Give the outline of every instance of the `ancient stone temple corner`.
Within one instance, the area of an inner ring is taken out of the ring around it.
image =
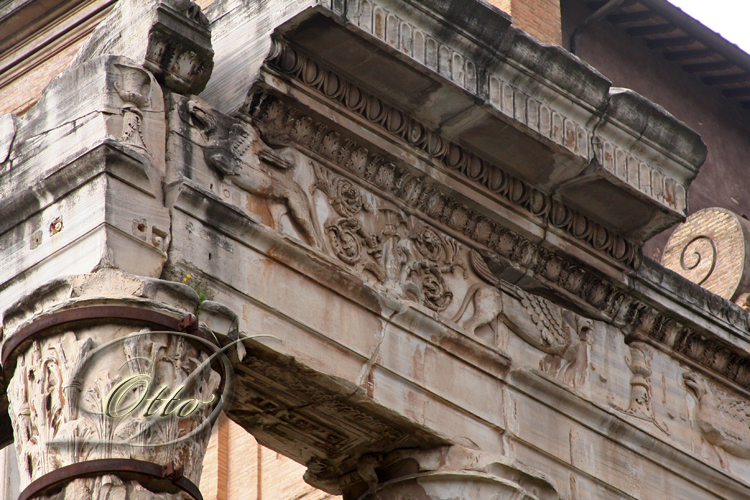
[[[432,0],[52,0],[21,0],[0,7],[0,383],[1,499],[507,500],[736,499],[750,497],[750,271],[750,197],[742,170],[750,136],[750,57],[664,0],[593,1],[581,0],[444,1]]]

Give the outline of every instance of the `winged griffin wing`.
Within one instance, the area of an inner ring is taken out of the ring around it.
[[[555,350],[568,346],[571,341],[571,328],[564,320],[562,316],[562,310],[545,299],[541,297],[520,291],[521,297],[521,304],[529,313],[532,321],[539,329],[539,333],[542,346]]]
[[[470,252],[470,260],[472,268],[478,276],[488,283],[499,288],[503,292],[519,300],[524,308],[529,314],[531,320],[538,330],[533,335],[538,336],[535,342],[528,338],[528,341],[540,348],[554,354],[570,345],[572,337],[572,328],[563,318],[561,309],[543,298],[526,292],[495,277],[487,265],[480,253],[473,249]]]
[[[740,422],[746,426],[750,426],[750,403],[740,400],[728,399],[722,401],[719,405],[719,409],[733,420]]]

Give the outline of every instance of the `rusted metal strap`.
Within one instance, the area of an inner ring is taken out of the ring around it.
[[[42,317],[26,326],[16,333],[3,345],[1,359],[4,377],[6,381],[15,368],[15,361],[12,357],[13,353],[21,346],[40,334],[50,329],[64,324],[82,321],[100,319],[121,319],[147,322],[162,327],[166,330],[186,333],[202,339],[220,347],[216,340],[200,331],[197,317],[193,314],[188,314],[178,318],[159,312],[135,306],[109,305],[100,305],[96,306],[86,306],[58,311]]]
[[[197,486],[183,475],[183,465],[176,466],[172,463],[162,466],[151,462],[129,459],[100,459],[68,465],[46,474],[29,484],[21,493],[18,500],[29,500],[54,488],[59,487],[75,479],[112,474],[126,480],[135,480],[152,492],[173,494],[184,491],[196,500],[204,500]]]

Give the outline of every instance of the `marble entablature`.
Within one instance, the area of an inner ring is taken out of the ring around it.
[[[192,6],[123,1],[121,9],[149,8],[158,14],[131,28],[134,42],[112,41],[119,55],[106,55],[107,31],[103,28],[24,120],[4,116],[0,122],[3,227],[1,276],[5,344],[23,330],[14,317],[32,325],[79,296],[52,297],[52,306],[36,307],[34,290],[53,277],[91,283],[85,293],[113,303],[141,301],[147,292],[120,293],[117,283],[157,283],[168,292],[148,298],[160,304],[175,300],[168,281],[188,282],[179,289],[196,303],[180,305],[180,314],[195,313],[205,332],[274,336],[246,342],[247,353],[232,356],[236,397],[227,414],[268,446],[308,466],[307,481],[346,498],[438,499],[471,488],[501,498],[572,499],[605,498],[739,498],[750,493],[750,435],[746,423],[750,375],[749,314],[640,256],[646,238],[685,217],[686,191],[706,155],[699,137],[660,108],[625,89],[615,89],[594,70],[557,48],[543,46],[510,26],[507,18],[479,2],[461,16],[430,0],[370,2],[366,0],[247,6],[221,0],[207,12],[215,38],[207,47],[205,19]],[[48,472],[65,464],[42,461],[26,425],[42,400],[15,377],[7,381],[18,450]],[[60,337],[63,347],[112,337],[111,324],[90,334],[52,332],[43,344],[22,344],[17,370],[25,370]],[[236,57],[223,56],[233,32],[238,39],[256,36],[257,44],[235,51],[248,56],[245,77],[237,84]],[[160,47],[162,34],[193,25],[192,49]],[[187,476],[196,483],[204,444],[185,454]],[[620,197],[629,217],[591,197],[595,190]],[[365,52],[373,56],[368,65],[356,64]],[[132,18],[110,18],[110,27]]]

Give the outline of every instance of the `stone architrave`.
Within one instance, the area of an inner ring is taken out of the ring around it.
[[[135,277],[110,268],[95,273],[57,279],[23,298],[5,312],[3,319],[5,338],[2,353],[21,480],[21,498],[90,499],[201,498],[197,487],[211,427],[226,399],[221,390],[232,382],[228,359],[217,354],[220,344],[215,334],[192,313],[201,302],[196,292],[187,285],[154,279]],[[236,325],[236,318],[224,308],[208,307],[211,324]]]

